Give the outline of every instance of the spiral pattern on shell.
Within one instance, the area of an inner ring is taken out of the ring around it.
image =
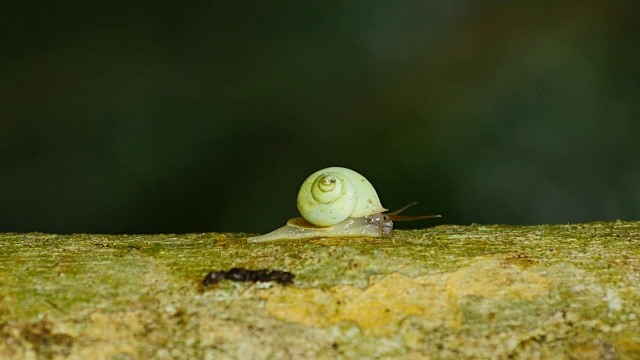
[[[360,217],[386,211],[381,205],[376,193],[372,186],[363,176],[349,169],[337,167],[320,170],[308,177],[302,185],[298,197],[297,204],[299,212],[309,223],[320,226],[330,226],[335,225],[350,217]]]
[[[356,195],[355,188],[351,181],[340,174],[334,173],[324,173],[314,179],[310,187],[304,187],[301,191],[306,193],[301,196],[299,195],[298,207],[301,214],[306,220],[313,224],[321,226],[330,226],[341,222],[347,218],[352,213],[356,203]]]

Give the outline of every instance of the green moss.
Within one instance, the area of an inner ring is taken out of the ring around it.
[[[246,244],[246,234],[78,235],[24,234],[0,234],[0,341],[0,357],[22,358],[31,350],[45,357],[73,354],[114,356],[149,357],[233,356],[255,348],[256,357],[273,357],[398,356],[471,357],[482,353],[504,358],[519,353],[525,358],[543,354],[566,357],[613,352],[620,358],[632,358],[640,353],[640,222],[600,223],[521,227],[515,226],[441,226],[429,229],[395,232],[390,239],[322,239],[262,244]],[[199,283],[210,270],[226,270],[234,267],[279,269],[295,273],[295,284],[287,288],[227,282],[206,288]],[[433,294],[411,306],[406,303],[393,312],[393,317],[378,316],[379,323],[361,322],[356,303],[370,309],[393,305],[394,294]],[[388,291],[372,285],[401,275]],[[336,321],[321,320],[328,308]],[[274,302],[295,299],[298,307]]]

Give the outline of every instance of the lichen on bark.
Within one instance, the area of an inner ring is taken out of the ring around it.
[[[408,358],[640,358],[640,222],[527,226],[440,226],[421,230],[397,231],[389,238],[321,239],[248,245],[245,234],[117,235],[0,234],[0,358],[27,358],[311,358],[398,357]],[[296,274],[294,285],[224,281],[205,288],[201,281],[209,271],[235,268],[285,270]]]

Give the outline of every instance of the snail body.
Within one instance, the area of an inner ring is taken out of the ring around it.
[[[297,207],[302,217],[289,220],[285,226],[265,235],[247,238],[248,242],[267,242],[281,240],[306,239],[320,237],[379,237],[389,235],[393,228],[393,220],[413,220],[437,217],[440,215],[434,215],[407,217],[396,215],[415,203],[410,204],[392,213],[384,213],[388,210],[383,207],[375,190],[367,179],[355,171],[340,167],[330,167],[318,171],[310,175],[303,183],[298,194]]]

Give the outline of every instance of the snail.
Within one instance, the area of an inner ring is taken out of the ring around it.
[[[386,213],[387,209],[383,207],[374,188],[366,178],[352,170],[340,167],[330,167],[318,171],[310,175],[302,184],[297,199],[297,207],[302,217],[289,220],[285,226],[261,236],[249,237],[247,241],[253,243],[283,240],[306,239],[320,237],[380,237],[390,235],[393,228],[393,221],[405,221],[440,217],[440,215],[412,216],[397,215],[417,202],[411,203],[398,210]]]

